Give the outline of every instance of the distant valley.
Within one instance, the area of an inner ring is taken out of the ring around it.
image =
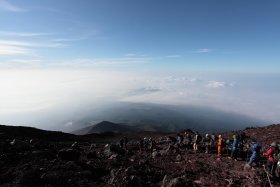
[[[122,124],[120,131],[140,129],[146,131],[161,131],[166,132],[168,131],[173,132],[188,128],[200,131],[212,131],[210,132],[225,131],[239,129],[250,126],[255,126],[267,124],[267,122],[246,116],[240,115],[240,114],[224,112],[209,108],[189,106],[190,107],[170,105],[150,104],[145,103],[139,104],[122,102],[124,103],[119,103],[105,107],[97,111],[88,112],[83,118],[72,120],[71,125],[64,128],[63,131],[71,132],[83,129],[87,129],[103,121],[108,121],[117,124]],[[116,126],[113,130],[118,128],[120,126]]]

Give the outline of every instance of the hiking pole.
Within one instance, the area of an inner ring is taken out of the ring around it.
[[[271,183],[269,175],[265,167],[266,166],[262,166],[264,167],[264,170],[267,176],[268,181],[270,185],[270,187],[274,187],[273,186]]]
[[[248,162],[249,153],[249,149],[247,150],[246,163]]]
[[[271,172],[272,176],[273,174],[275,164],[273,164],[270,172]]]

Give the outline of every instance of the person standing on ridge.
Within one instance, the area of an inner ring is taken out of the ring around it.
[[[192,135],[191,137],[190,133],[186,132],[185,133],[187,144],[187,149],[191,149],[192,139]]]
[[[223,143],[222,135],[219,135],[218,138],[218,160],[220,160],[221,155],[222,151],[222,147]]]
[[[202,138],[200,134],[199,135],[198,131],[196,131],[194,139],[194,144],[193,145],[194,151],[198,151],[198,145],[200,142]]]
[[[270,148],[263,154],[268,157],[268,159],[266,164],[266,168],[270,174],[274,175],[277,163],[277,161],[274,156],[274,154],[275,154],[277,150],[277,146],[276,142],[272,142],[274,143],[271,143]]]
[[[127,145],[128,143],[128,139],[125,135],[124,137],[124,146],[126,150],[128,149]]]
[[[183,137],[179,132],[177,135],[177,145],[179,149],[183,143]]]
[[[239,143],[236,135],[233,135],[233,141],[232,146],[231,157],[229,158],[236,160],[237,159],[238,149]]]
[[[252,151],[252,154],[250,158],[248,164],[247,162],[246,167],[252,168],[252,166],[255,161],[255,164],[258,160],[260,156],[261,145],[256,142],[256,140],[253,140],[252,143],[252,147],[251,145],[250,151]]]
[[[119,142],[121,148],[125,147],[124,146],[124,139],[122,138]]]
[[[144,141],[141,137],[139,140],[139,149],[141,153],[143,152],[144,148]]]
[[[206,134],[204,140],[203,138],[203,142],[205,145],[205,153],[209,153],[210,151],[210,140],[211,142],[209,135],[210,134]]]

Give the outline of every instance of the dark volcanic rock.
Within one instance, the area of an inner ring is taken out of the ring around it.
[[[79,159],[81,154],[81,153],[72,149],[61,149],[58,153],[58,157],[63,160],[70,161],[74,161]]]
[[[10,142],[11,148],[16,151],[27,151],[31,149],[31,145],[28,143],[27,142],[15,139],[14,140]]]
[[[123,181],[126,187],[144,187],[143,182],[144,181],[140,180],[142,179],[137,176],[131,175],[133,176],[128,176],[124,178],[124,181]]]
[[[110,156],[115,153],[120,155],[124,155],[125,154],[125,150],[120,147],[120,146],[114,144],[110,145],[108,144],[106,145],[105,145],[104,149],[104,153],[106,156]]]
[[[161,186],[164,187],[193,187],[197,186],[196,184],[191,181],[186,179],[185,177],[177,177],[179,178],[175,178],[171,180],[168,184]]]
[[[106,186],[125,187],[123,186],[154,187],[217,186],[268,186],[267,177],[261,164],[266,162],[267,158],[262,156],[259,165],[253,164],[253,169],[244,170],[245,160],[251,155],[246,152],[238,155],[238,160],[229,159],[230,151],[225,149],[222,153],[221,159],[217,161],[217,147],[212,147],[210,154],[205,154],[205,149],[204,145],[199,145],[199,151],[195,152],[192,149],[184,147],[170,146],[169,142],[165,141],[165,137],[173,134],[149,133],[135,134],[130,139],[127,151],[115,144],[124,134],[114,134],[106,147],[103,139],[107,139],[108,135],[98,135],[100,142],[98,142],[94,135],[80,136],[69,136],[62,133],[51,133],[27,128],[33,132],[40,132],[41,138],[25,129],[27,136],[23,133],[15,132],[13,130],[2,133],[0,137],[0,186],[93,186],[99,187]],[[251,142],[252,138],[256,138],[264,147],[274,141],[280,144],[280,125],[274,125],[263,128],[252,128],[241,131],[246,133],[246,142]],[[155,140],[156,144],[154,151],[152,153],[149,144],[146,148],[140,149],[139,142],[139,138],[147,137],[151,137]],[[279,178],[271,177],[270,178],[274,186],[280,186]],[[223,133],[223,137],[230,138],[234,132]],[[52,138],[48,139],[49,133]],[[14,143],[10,143],[15,139]]]

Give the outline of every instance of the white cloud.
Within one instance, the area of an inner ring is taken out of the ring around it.
[[[6,46],[4,45],[9,46],[32,46],[32,44],[28,42],[23,41],[9,40],[0,40],[0,46]]]
[[[125,54],[124,56],[129,57],[134,57],[138,55],[131,53],[127,53],[129,54]]]
[[[0,35],[5,36],[20,37],[30,37],[43,36],[52,35],[49,33],[41,33],[37,32],[39,33],[35,32],[18,32],[4,31],[0,31]]]
[[[17,6],[12,4],[6,0],[0,0],[0,10],[8,11],[13,12],[23,12],[28,10],[18,7]]]
[[[226,84],[225,82],[211,81],[207,84],[207,87],[212,88],[223,88],[227,85]]]
[[[6,55],[10,56],[21,55],[28,55],[32,53],[32,50],[28,49],[24,47],[15,46],[11,45],[1,45],[0,43],[0,55]]]
[[[34,53],[34,49],[39,47],[40,48],[61,48],[66,46],[65,44],[57,42],[41,42],[39,43],[23,41],[13,40],[0,40],[0,54],[3,55],[13,56],[14,55],[31,55]]]
[[[69,60],[57,61],[50,63],[51,66],[60,67],[78,67],[76,68],[83,67],[102,66],[111,65],[125,65],[134,64],[147,63],[149,62],[149,58],[133,57],[122,57],[120,58],[106,58],[80,59]]]
[[[207,53],[215,51],[215,49],[203,48],[199,49],[196,50],[192,52],[194,53]]]

